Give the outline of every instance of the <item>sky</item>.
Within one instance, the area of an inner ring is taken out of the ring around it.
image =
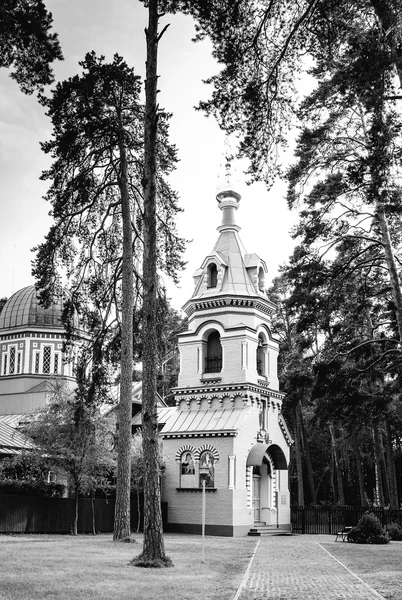
[[[180,162],[171,179],[172,186],[178,191],[183,212],[178,220],[179,235],[190,240],[185,257],[187,264],[178,287],[165,278],[165,283],[173,308],[180,309],[191,296],[193,289],[193,274],[213,248],[218,236],[221,214],[216,201],[216,187],[224,175],[225,139],[216,122],[194,109],[198,102],[209,97],[211,90],[202,81],[219,69],[211,55],[211,46],[207,41],[195,44],[191,40],[195,32],[191,18],[180,15],[166,15],[160,25],[170,24],[159,45],[159,105],[173,114],[170,130],[171,141],[177,145]],[[34,283],[31,273],[32,248],[42,242],[51,225],[50,206],[43,198],[49,184],[39,180],[41,172],[50,166],[49,158],[40,150],[40,143],[51,138],[51,124],[35,96],[24,95],[5,69],[0,69],[0,82],[0,297],[9,297],[21,288]],[[54,65],[56,81],[61,81],[82,71],[78,64],[91,49],[110,60],[117,51],[143,78],[145,70],[145,40],[146,12],[140,0],[47,0],[46,5],[53,15],[53,30],[58,33],[65,60]],[[245,185],[238,165],[233,180],[242,197],[236,220],[241,227],[240,236],[248,253],[256,253],[267,262],[268,270],[268,284],[277,273],[278,266],[286,261],[294,245],[289,232],[298,216],[288,210],[285,199],[286,185],[278,180],[268,193],[264,184]]]

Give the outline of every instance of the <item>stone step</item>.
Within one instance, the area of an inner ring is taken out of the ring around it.
[[[249,530],[248,535],[251,536],[262,536],[283,535],[292,535],[292,532],[290,530],[278,528],[275,526],[259,525],[255,524],[257,525]]]

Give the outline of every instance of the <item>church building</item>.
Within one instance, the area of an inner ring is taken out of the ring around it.
[[[278,341],[272,331],[271,316],[275,306],[268,298],[265,289],[266,264],[257,254],[246,254],[239,236],[240,227],[234,221],[241,197],[228,182],[218,190],[217,199],[222,218],[217,242],[194,275],[194,292],[184,307],[188,320],[188,330],[178,337],[180,364],[178,386],[173,390],[177,407],[167,407],[161,399],[158,403],[158,416],[165,468],[162,478],[162,500],[168,503],[168,531],[200,533],[202,518],[202,479],[206,480],[206,534],[235,536],[291,529],[288,478],[289,451],[292,441],[281,411],[283,395],[279,390],[277,374]],[[16,431],[21,416],[45,404],[54,375],[62,376],[74,385],[74,363],[63,354],[64,329],[61,320],[63,307],[61,298],[48,308],[40,307],[34,285],[16,292],[5,304],[0,314],[0,456],[18,452],[23,444]],[[141,425],[141,390],[133,384],[133,429]]]
[[[195,289],[192,296],[183,308],[188,317],[188,330],[179,336],[180,369],[178,387],[174,389],[176,408],[159,410],[164,423],[161,433],[166,468],[162,486],[162,499],[168,503],[168,530],[192,533],[201,532],[202,478],[206,477],[206,534],[235,536],[266,531],[267,528],[290,530],[290,515],[288,474],[289,450],[292,440],[281,412],[283,395],[279,390],[277,374],[278,341],[271,330],[271,317],[274,308],[265,291],[266,264],[257,254],[246,254],[239,236],[240,227],[235,223],[235,214],[239,206],[240,196],[228,182],[218,190],[217,199],[222,216],[218,239],[212,252],[207,255],[194,276]]]
[[[57,375],[62,376],[73,384],[75,380],[73,373],[73,361],[68,361],[63,350],[64,328],[62,321],[63,302],[60,296],[50,307],[45,308],[39,304],[35,286],[31,285],[16,292],[6,302],[0,314],[0,415],[19,415],[31,412],[45,404],[50,382]],[[74,326],[78,327],[77,319]]]

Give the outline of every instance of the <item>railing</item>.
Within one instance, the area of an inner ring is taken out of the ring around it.
[[[325,534],[334,535],[337,531],[341,530],[346,526],[355,526],[366,511],[373,513],[380,521],[383,526],[393,522],[398,522],[402,523],[402,510],[394,510],[382,508],[374,508],[347,506],[315,506],[311,507],[301,506],[293,506],[291,509],[291,517],[292,529],[294,533],[309,534]]]
[[[216,355],[211,355],[213,356],[209,356],[205,357],[204,372],[207,373],[216,373],[221,371],[222,367],[222,356]]]

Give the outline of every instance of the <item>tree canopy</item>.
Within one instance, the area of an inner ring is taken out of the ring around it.
[[[62,53],[57,34],[51,32],[52,22],[52,14],[47,10],[43,0],[2,0],[0,7],[0,67],[11,69],[11,76],[18,84],[24,93],[31,94],[36,90],[43,91],[44,86],[53,82],[52,61],[64,59]]]

